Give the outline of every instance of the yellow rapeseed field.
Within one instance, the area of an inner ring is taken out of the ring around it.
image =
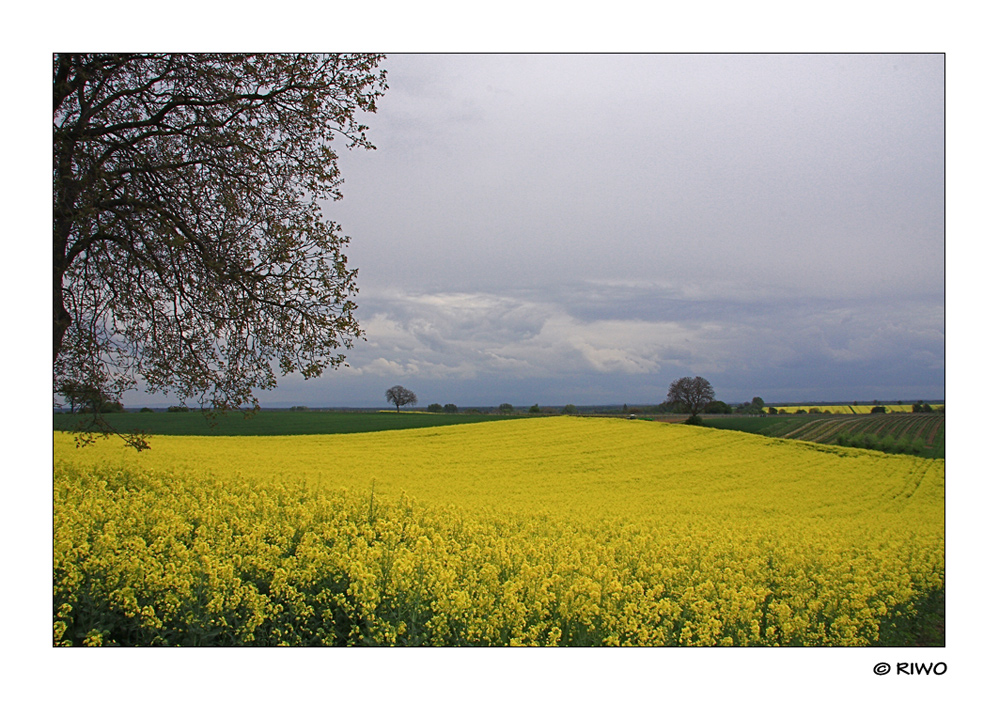
[[[804,443],[690,426],[611,419],[556,417],[399,431],[304,437],[153,437],[151,450],[139,454],[110,440],[77,450],[70,434],[54,434],[54,640],[56,644],[305,645],[860,645],[904,643],[912,620],[942,591],[944,568],[944,461]]]

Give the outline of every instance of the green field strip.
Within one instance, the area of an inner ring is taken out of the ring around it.
[[[883,433],[888,426],[889,418],[885,416],[872,420],[871,431],[869,431],[872,435],[879,438],[883,437]]]
[[[118,432],[125,433],[136,431],[149,435],[253,436],[276,435],[319,435],[399,430],[507,420],[534,418],[530,415],[462,414],[440,414],[399,412],[281,411],[262,411],[246,416],[238,410],[210,418],[195,410],[188,412],[131,412],[116,414],[106,414],[101,417]],[[87,430],[88,416],[79,414],[54,414],[53,430],[71,431]]]
[[[816,419],[793,429],[778,437],[789,438],[800,438],[799,434],[803,434],[816,424],[822,422],[822,419]]]
[[[926,442],[926,447],[934,447],[936,444],[936,438],[937,434],[944,425],[944,417],[940,416],[941,417],[932,417],[936,420],[932,424]]]
[[[818,434],[816,438],[810,439],[816,442],[826,442],[831,439],[832,439],[848,424],[853,421],[850,419],[843,420],[831,420],[825,430]]]
[[[900,452],[909,453],[917,449],[922,457],[943,458],[943,445],[936,435],[944,425],[944,416],[940,414],[897,413],[884,415],[852,414],[811,417],[797,416],[790,418],[763,421],[737,418],[711,420],[705,424],[714,428],[745,431],[771,437],[805,441],[828,445],[837,443],[841,435],[854,446],[891,454]]]
[[[914,439],[922,439],[924,440],[928,433],[933,420],[938,417],[922,417],[917,423],[913,433]]]

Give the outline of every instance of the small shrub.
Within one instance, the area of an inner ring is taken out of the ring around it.
[[[144,407],[140,409],[140,413],[152,413],[153,411],[154,410],[148,407]]]
[[[923,449],[923,445],[918,438],[900,438],[897,442],[897,452],[902,453],[909,454],[917,456],[921,454]]]
[[[884,452],[889,453],[894,453],[901,452],[899,443],[892,435],[887,435],[878,440],[878,448]]]
[[[703,425],[703,420],[701,416],[697,415],[692,415],[683,422],[688,425],[701,426]]]

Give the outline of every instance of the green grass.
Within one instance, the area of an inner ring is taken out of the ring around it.
[[[199,411],[169,413],[165,412],[108,414],[103,416],[111,426],[120,433],[142,432],[151,435],[211,435],[228,436],[251,435],[299,435],[367,432],[441,426],[520,418],[528,418],[528,415],[442,414],[379,412],[293,411],[263,410],[246,418],[242,412],[232,412],[209,419]],[[54,417],[54,430],[71,431],[86,427],[88,416],[57,413]]]
[[[890,453],[906,453],[931,458],[945,458],[944,415],[934,413],[928,414],[845,415],[787,415],[750,417],[742,416],[705,418],[704,423],[707,427],[748,432],[767,436],[797,439],[821,443],[858,447]]]
[[[763,416],[729,416],[705,418],[703,425],[707,427],[741,431],[775,437],[781,437],[793,430],[800,427],[809,422],[817,420],[814,415],[781,415],[773,416],[765,415]]]

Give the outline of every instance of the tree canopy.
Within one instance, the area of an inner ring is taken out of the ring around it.
[[[708,381],[699,376],[696,377],[686,377],[675,380],[670,386],[666,403],[682,405],[692,416],[696,416],[705,406],[715,398],[714,389]]]
[[[406,405],[414,404],[418,401],[415,393],[397,384],[386,391],[386,400],[391,403],[395,404],[398,412],[400,407]]]
[[[262,54],[56,54],[53,59],[53,351],[55,387],[85,385],[115,398],[141,378],[149,391],[173,392],[183,401],[193,399],[218,411],[257,403],[254,391],[275,386],[274,362],[282,373],[299,372],[308,379],[345,362],[342,352],[364,334],[354,317],[357,270],[349,268],[344,250],[349,240],[337,224],[324,218],[319,204],[342,197],[335,145],[373,149],[356,117],[358,112],[373,112],[388,83],[378,55]]]

